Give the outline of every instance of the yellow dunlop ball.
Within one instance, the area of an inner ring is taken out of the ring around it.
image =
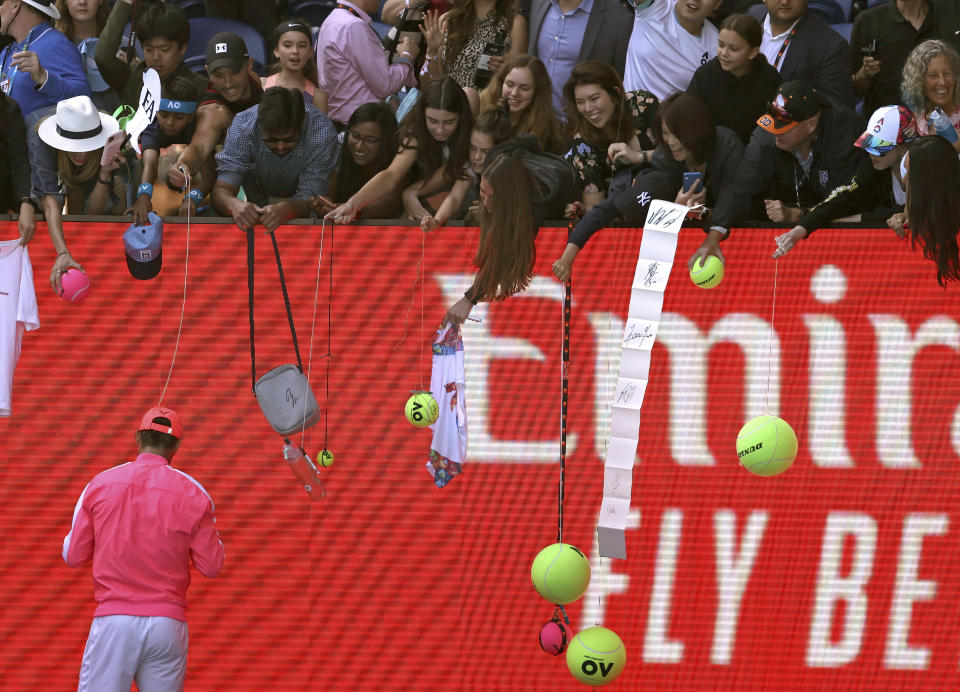
[[[694,284],[701,288],[710,289],[719,285],[723,279],[724,275],[724,264],[719,258],[713,255],[708,255],[705,265],[701,263],[699,256],[690,272],[690,277]]]

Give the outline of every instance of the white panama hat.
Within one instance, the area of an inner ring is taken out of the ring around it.
[[[41,122],[38,131],[40,138],[47,144],[56,149],[68,152],[91,152],[103,147],[108,137],[120,130],[119,125],[113,117],[97,110],[90,97],[83,95],[60,101],[57,105],[56,114],[50,116]]]
[[[54,0],[21,0],[25,3],[35,8],[55,20],[60,19],[60,14],[54,4]]]

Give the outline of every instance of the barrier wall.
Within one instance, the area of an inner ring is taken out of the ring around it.
[[[620,633],[628,649],[628,666],[615,689],[947,689],[960,684],[960,585],[955,507],[960,446],[960,316],[954,288],[940,289],[931,265],[887,230],[825,229],[774,264],[774,230],[743,230],[726,243],[727,277],[715,291],[698,290],[686,277],[685,263],[702,236],[695,228],[682,231],[646,390],[625,562],[598,558],[595,537],[608,413],[640,231],[615,228],[597,235],[575,264],[564,537],[592,556],[593,580],[585,597],[568,608],[576,630],[600,622]],[[244,236],[231,225],[192,226],[185,319],[166,403],[180,410],[187,432],[175,465],[201,480],[214,498],[228,559],[214,581],[195,574],[191,588],[189,690],[302,690],[333,683],[340,689],[576,689],[563,660],[541,653],[536,636],[554,609],[531,588],[529,566],[538,549],[556,540],[562,289],[549,272],[565,243],[565,229],[543,229],[538,240],[537,275],[526,294],[476,309],[465,331],[470,448],[463,474],[438,490],[424,469],[431,433],[410,427],[401,411],[410,390],[429,383],[431,332],[469,282],[476,229],[449,228],[423,238],[417,229],[376,226],[325,229],[317,312],[313,308],[321,228],[291,225],[279,233],[304,360],[328,421],[306,432],[306,448],[334,450],[326,500],[311,505],[280,457],[280,440],[267,426],[250,391]],[[14,388],[13,418],[0,421],[0,527],[0,641],[0,688],[14,690],[68,690],[74,686],[93,606],[90,567],[70,570],[59,557],[75,501],[94,473],[133,457],[135,421],[161,394],[178,336],[187,227],[166,225],[163,272],[152,282],[133,281],[123,262],[122,224],[67,223],[69,246],[93,279],[90,298],[75,307],[60,301],[45,282],[54,256],[42,227],[31,245],[42,327],[25,336]],[[778,478],[754,478],[738,466],[733,440],[745,419],[767,410],[780,413],[797,431],[801,451],[792,469]],[[294,360],[268,239],[257,236],[257,372]],[[425,281],[414,285],[422,248]],[[16,237],[16,225],[7,221],[0,237]],[[331,240],[334,290],[328,292]]]

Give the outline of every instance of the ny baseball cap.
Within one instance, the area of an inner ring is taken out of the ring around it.
[[[214,35],[206,45],[206,67],[209,74],[220,67],[227,67],[233,71],[240,69],[247,63],[249,56],[244,40],[236,34],[228,31],[223,31]]]
[[[783,134],[793,129],[802,121],[817,115],[827,104],[815,89],[802,81],[790,81],[781,85],[775,98],[768,106],[768,112],[757,119],[757,124],[765,130],[776,135]]]
[[[123,238],[128,269],[133,277],[140,280],[146,280],[154,278],[160,271],[162,266],[162,249],[163,223],[161,217],[154,212],[150,212],[148,216],[150,223],[144,226],[137,226],[132,223],[124,233]]]
[[[910,110],[902,106],[885,106],[876,110],[869,119],[865,132],[858,138],[854,144],[873,156],[881,156],[893,150],[897,145],[909,142],[917,138],[918,134],[916,121],[914,116]]]
[[[183,432],[182,424],[178,415],[175,410],[165,407],[159,406],[149,409],[143,416],[137,429],[138,431],[152,430],[171,435],[178,440],[182,438]]]

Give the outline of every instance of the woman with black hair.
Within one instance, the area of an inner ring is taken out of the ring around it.
[[[939,136],[925,136],[912,144],[902,162],[907,198],[903,226],[909,228],[912,247],[921,246],[924,257],[936,263],[938,284],[945,286],[948,281],[960,281],[960,252],[958,248],[957,235],[960,228],[960,190],[957,185],[960,180],[960,161],[954,148],[948,141]]]
[[[316,197],[312,203],[314,210],[321,215],[331,210],[336,205],[327,205],[327,200],[341,203],[350,198],[375,176],[390,165],[397,147],[398,126],[392,109],[383,102],[370,102],[357,108],[349,119],[343,135],[344,139],[339,169],[331,174],[329,189],[326,199]],[[397,218],[403,209],[399,194],[402,188],[398,187],[366,206],[362,211],[363,218]]]
[[[469,154],[469,141],[473,118],[467,99],[462,88],[449,76],[426,84],[417,102],[401,123],[399,150],[387,168],[378,173],[344,203],[326,215],[337,223],[348,223],[355,219],[363,208],[404,185],[411,173],[414,180],[426,180],[428,185],[433,177],[439,177],[447,189],[461,176]]]
[[[36,231],[35,207],[29,196],[31,172],[29,162],[25,121],[16,101],[0,91],[0,213],[19,212],[18,228],[22,245],[29,243]]]
[[[650,173],[656,173],[657,183],[654,187],[675,196],[674,202],[691,207],[702,205],[709,208],[714,206],[723,188],[733,182],[744,151],[742,142],[733,130],[712,125],[709,108],[702,98],[689,92],[672,94],[661,104],[653,123],[652,130],[657,147]],[[554,273],[562,282],[570,278],[575,258],[591,235],[622,213],[614,203],[593,208],[597,211],[584,217],[571,234],[563,254],[553,264]],[[695,174],[686,178],[697,177],[697,182],[685,185],[685,174]]]

